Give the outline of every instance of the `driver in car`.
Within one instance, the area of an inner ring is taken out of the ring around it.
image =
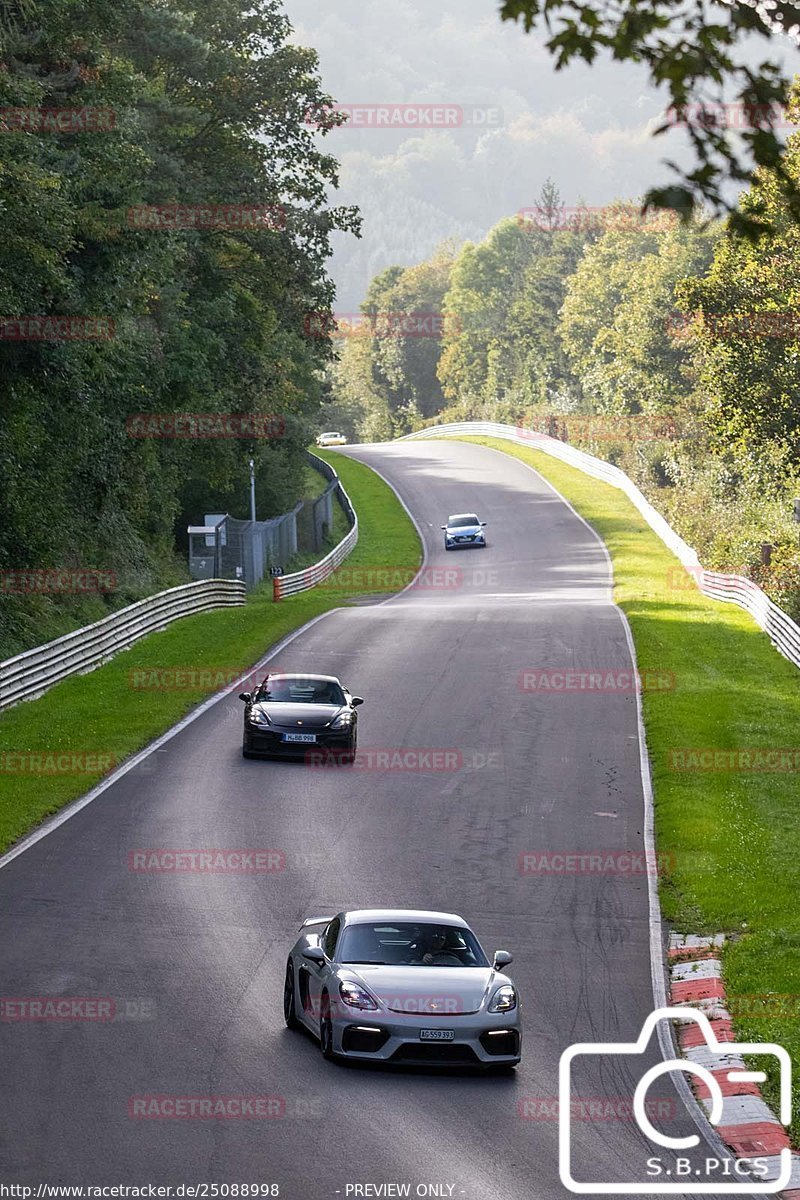
[[[418,961],[423,964],[429,965],[458,966],[462,965],[459,957],[447,949],[447,932],[440,928],[434,928],[421,939],[421,944],[419,948],[423,950],[421,957]]]

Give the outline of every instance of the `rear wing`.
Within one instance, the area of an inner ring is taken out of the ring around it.
[[[333,916],[321,916],[323,917],[310,918],[303,921],[300,927],[301,930],[307,927],[322,924],[326,924],[333,920]]]

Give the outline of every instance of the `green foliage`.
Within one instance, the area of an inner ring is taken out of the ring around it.
[[[0,729],[0,754],[6,753],[97,754],[118,763],[145,747],[210,695],[248,671],[279,640],[308,621],[346,603],[360,601],[371,579],[397,575],[398,563],[414,571],[421,558],[418,534],[391,488],[370,468],[351,458],[322,451],[318,454],[335,467],[359,515],[359,539],[334,590],[322,586],[273,603],[271,581],[249,593],[246,604],[187,617],[148,637],[89,674],[70,677],[38,699],[18,705],[4,713]],[[67,773],[42,775],[34,771],[4,774],[3,804],[0,808],[0,853],[44,818],[86,792],[108,769],[91,774]],[[156,680],[176,670],[185,676],[196,667],[196,678],[189,687],[142,689],[132,685],[132,672],[142,671]],[[233,682],[231,703],[239,715],[242,707],[235,698],[242,686]],[[382,582],[383,591],[394,591],[402,582]]]
[[[800,618],[800,551],[791,503],[800,492],[800,320],[800,234],[775,173],[763,172],[742,202],[742,210],[761,215],[775,230],[754,244],[720,222],[641,221],[636,206],[616,202],[598,214],[587,209],[567,215],[555,186],[548,180],[529,221],[502,220],[479,246],[468,242],[455,257],[443,306],[452,319],[440,347],[438,370],[445,402],[428,421],[492,420],[534,428],[566,440],[619,466],[632,478],[710,568],[751,576],[787,612]],[[352,403],[353,428],[361,437],[382,438],[401,432],[389,409],[384,375],[377,370],[373,343],[363,339],[359,347],[347,346],[332,383],[336,403]],[[790,139],[788,167],[800,179],[800,133]],[[374,281],[371,298],[396,285],[401,273],[391,272]],[[770,564],[760,561],[764,543],[773,547]],[[751,314],[773,323],[761,328]]]
[[[708,425],[719,440],[746,455],[768,440],[783,446],[793,461],[800,464],[800,407],[797,400],[800,389],[800,324],[797,314],[800,303],[800,233],[774,175],[764,172],[743,200],[742,209],[763,215],[775,231],[754,245],[732,235],[720,240],[708,275],[687,279],[678,290],[678,307],[697,318],[686,330],[697,365],[699,380],[708,410]],[[790,137],[788,161],[794,176],[800,179],[800,134]],[[755,321],[753,314],[773,314]]]
[[[530,448],[492,439],[468,439],[485,442],[536,467],[593,526],[609,548],[614,570],[615,599],[630,620],[641,675],[671,674],[675,689],[644,689],[642,702],[656,798],[655,816],[658,851],[671,866],[659,881],[664,915],[681,933],[733,932],[737,937],[726,952],[725,973],[739,1040],[763,1041],[774,1036],[800,1064],[800,1027],[796,1021],[737,1016],[736,999],[758,996],[780,998],[796,994],[800,975],[800,923],[795,899],[800,882],[796,832],[800,836],[795,771],[677,770],[671,762],[672,751],[713,748],[750,750],[799,745],[800,705],[796,668],[777,652],[749,615],[734,606],[705,598],[622,492]],[[770,1103],[777,1101],[777,1080],[770,1077],[764,1093]],[[800,1121],[790,1130],[794,1143],[800,1134]]]
[[[624,231],[610,228],[586,252],[567,283],[560,328],[565,352],[575,374],[581,378],[585,395],[597,410],[631,413],[676,408],[694,392],[685,345],[671,337],[670,317],[675,305],[675,286],[686,276],[704,271],[710,261],[719,230],[692,225],[662,232],[643,229]]]
[[[356,228],[353,213],[328,208],[325,195],[336,182],[336,163],[319,149],[305,113],[329,104],[319,85],[315,55],[288,42],[290,29],[277,0],[259,0],[244,11],[237,0],[51,0],[1,5],[0,107],[112,111],[114,127],[76,132],[11,129],[0,136],[0,316],[78,315],[111,319],[116,336],[102,341],[0,341],[0,570],[89,565],[118,571],[121,601],[129,592],[149,592],[174,572],[175,533],[207,510],[247,514],[247,458],[256,458],[261,518],[289,508],[302,483],[303,454],[322,395],[322,370],[331,353],[326,341],[305,336],[304,315],[331,307],[332,286],[324,273],[331,230]],[[281,439],[142,439],[129,436],[126,421],[136,413],[270,414],[286,426]],[[274,218],[261,226],[147,229],[129,219],[133,207],[176,204],[196,206],[231,205],[268,209]],[[31,638],[31,602],[6,596],[0,599],[0,657]]]
[[[500,221],[480,245],[466,244],[454,264],[450,289],[444,299],[444,307],[449,319],[438,370],[444,396],[452,400],[459,396],[502,398],[515,384],[513,345],[516,331],[512,329],[511,312],[522,290],[525,273],[536,253],[545,247],[549,235],[513,219]],[[524,313],[518,312],[517,327],[524,323]]]
[[[800,216],[800,190],[797,177],[785,160],[780,135],[781,107],[788,103],[791,83],[780,64],[768,58],[752,66],[753,33],[769,40],[788,32],[794,37],[800,25],[800,4],[761,5],[700,0],[652,0],[646,5],[630,0],[614,5],[573,4],[571,0],[502,0],[501,18],[521,22],[526,30],[541,29],[557,70],[577,61],[591,64],[608,53],[616,61],[643,64],[653,86],[666,90],[673,120],[667,118],[655,134],[664,135],[678,119],[687,133],[695,162],[687,172],[669,161],[677,182],[649,191],[644,202],[674,210],[685,219],[706,202],[717,213],[733,210],[733,229],[754,238],[767,224],[760,213],[736,211],[730,199],[730,183],[748,183],[759,169],[769,169],[795,218]],[[731,110],[731,91],[735,97],[734,106],[747,120],[728,123],[724,114]]]

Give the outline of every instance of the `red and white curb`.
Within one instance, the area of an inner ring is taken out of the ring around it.
[[[722,1118],[716,1128],[718,1134],[736,1157],[757,1157],[766,1161],[768,1169],[759,1182],[778,1179],[780,1172],[779,1152],[790,1145],[785,1128],[765,1102],[756,1083],[728,1080],[728,1070],[745,1070],[745,1063],[739,1054],[732,1053],[721,1058],[706,1047],[701,1030],[693,1023],[679,1029],[679,1046],[684,1057],[710,1070],[720,1085],[723,1096]],[[731,1014],[726,1006],[726,996],[719,953],[725,941],[724,934],[713,937],[685,936],[672,933],[669,945],[670,1002],[672,1006],[689,1006],[701,1010],[708,1018],[718,1040],[723,1043],[736,1041]],[[793,1154],[790,1189],[780,1193],[784,1200],[800,1200],[800,1154]],[[708,1089],[701,1081],[692,1080],[698,1100],[708,1115],[711,1105]]]

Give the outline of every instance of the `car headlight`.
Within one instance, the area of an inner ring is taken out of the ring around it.
[[[337,714],[331,723],[330,728],[333,730],[342,730],[350,728],[352,721],[352,713],[346,709]]]
[[[488,1011],[494,1013],[508,1012],[514,1009],[517,1004],[517,995],[514,987],[508,983],[500,987],[496,990],[488,1007]]]
[[[378,1006],[373,997],[361,986],[351,981],[344,980],[340,982],[339,989],[341,998],[346,1006],[362,1010],[377,1010]]]
[[[250,714],[249,721],[254,724],[265,726],[270,724],[270,720],[264,711],[260,709],[253,709]]]

